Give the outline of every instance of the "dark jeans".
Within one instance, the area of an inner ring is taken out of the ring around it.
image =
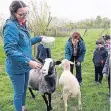
[[[70,61],[74,62],[75,61],[76,74],[76,77],[79,83],[83,82],[82,81],[81,66],[81,63],[78,67],[76,60],[77,58],[76,57],[72,57]],[[73,74],[74,65],[72,63],[70,66],[70,70],[72,73]]]
[[[109,92],[110,98],[111,96],[110,91],[111,93],[110,88],[110,72],[108,76],[108,82]]]
[[[104,67],[99,66],[95,66],[95,80],[96,82],[100,82],[101,83],[103,76],[102,72],[103,68]]]

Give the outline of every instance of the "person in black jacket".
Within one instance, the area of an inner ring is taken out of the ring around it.
[[[104,65],[108,55],[108,53],[104,46],[104,41],[100,40],[99,39],[96,43],[97,47],[94,52],[93,57],[93,61],[95,68],[95,81],[97,84],[101,83],[103,76],[102,70],[103,70]]]
[[[51,52],[50,48],[43,47],[45,46],[43,44],[39,44],[37,47],[37,51],[36,58],[37,59],[41,62],[43,63],[44,62],[46,58],[51,58]]]

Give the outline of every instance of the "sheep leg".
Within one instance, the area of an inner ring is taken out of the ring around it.
[[[46,94],[42,95],[43,98],[45,102],[47,109],[47,111],[50,111],[48,104],[48,101],[45,95]]]
[[[62,85],[60,85],[60,92],[62,93]],[[59,99],[63,99],[63,95],[61,94],[61,98]]]
[[[51,101],[51,94],[48,94],[49,105],[49,109],[52,110]]]
[[[78,102],[79,110],[82,110],[81,98],[81,93],[79,93],[78,96]]]
[[[31,88],[30,87],[28,88],[31,95],[34,100],[35,98],[35,96]]]
[[[65,107],[65,111],[67,111],[67,103],[68,95],[66,93],[65,95],[63,91],[63,98]]]

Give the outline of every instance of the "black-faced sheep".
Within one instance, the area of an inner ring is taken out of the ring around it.
[[[32,95],[33,98],[35,98],[34,93],[33,95],[32,89],[34,90],[38,90],[42,96],[45,102],[47,107],[47,111],[50,111],[52,109],[51,104],[51,94],[56,90],[57,82],[57,74],[55,65],[59,62],[54,62],[54,60],[50,58],[46,58],[44,63],[42,69],[33,69],[30,71],[29,82],[29,90]],[[48,99],[47,100],[46,95],[48,95]]]
[[[64,70],[63,71],[61,75],[59,80],[59,84],[61,87],[63,91],[63,96],[62,94],[63,98],[65,107],[65,111],[67,111],[67,101],[69,97],[75,98],[73,97],[78,97],[78,101],[79,109],[82,109],[81,101],[81,97],[80,86],[77,79],[76,78],[70,71],[70,64],[74,64],[72,62],[65,59],[64,59],[60,65],[61,66],[62,66]]]

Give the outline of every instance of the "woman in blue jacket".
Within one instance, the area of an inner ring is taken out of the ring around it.
[[[72,37],[70,37],[66,44],[65,51],[65,58],[73,62],[75,61],[76,73],[76,77],[79,83],[81,84],[82,82],[81,65],[81,62],[83,62],[86,50],[85,44],[83,40],[80,35],[80,33],[76,32],[75,31],[72,35]],[[70,69],[73,74],[73,69],[74,65],[71,64],[71,69]]]
[[[27,89],[28,82],[29,76],[29,72],[31,68],[39,68],[41,67],[40,64],[35,61],[33,61],[32,54],[32,45],[36,43],[41,41],[43,39],[40,37],[35,37],[31,39],[28,31],[26,25],[26,17],[28,13],[27,7],[26,4],[21,1],[13,1],[11,5],[10,6],[10,12],[11,16],[10,19],[6,20],[6,22],[3,28],[4,44],[4,48],[6,56],[6,70],[10,78],[13,85],[14,91],[14,104],[16,111],[27,111],[25,108],[26,91]]]

